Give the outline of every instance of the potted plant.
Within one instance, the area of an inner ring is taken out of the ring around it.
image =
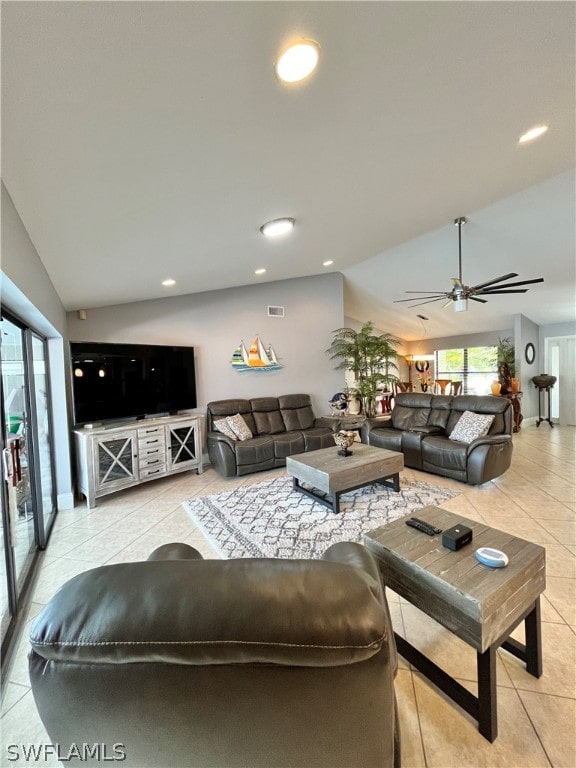
[[[397,357],[396,347],[400,344],[400,340],[390,334],[375,335],[373,321],[367,321],[359,331],[346,327],[334,330],[332,343],[326,351],[332,360],[337,360],[336,369],[346,370],[352,373],[354,377],[353,389],[362,402],[364,412],[367,417],[375,417],[378,391],[398,380],[398,376],[392,372],[399,371],[395,361]]]

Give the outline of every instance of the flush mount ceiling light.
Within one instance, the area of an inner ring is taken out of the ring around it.
[[[323,266],[325,267],[330,266],[334,263],[333,260],[327,260],[323,262]]]
[[[539,137],[549,130],[549,125],[541,125],[532,128],[520,137],[518,143],[523,144],[531,141]]]
[[[281,55],[275,64],[275,69],[277,76],[281,81],[289,84],[299,82],[309,76],[315,69],[318,63],[320,52],[320,47],[315,41],[307,39],[302,39],[288,47]]]
[[[266,269],[264,268],[258,268],[260,269],[256,269],[255,272],[256,275],[260,275],[266,273]]]
[[[295,223],[295,219],[286,217],[269,221],[260,227],[260,232],[265,236],[271,238],[277,237],[289,233],[294,227]]]
[[[170,278],[163,281],[162,280],[162,285],[166,287],[171,287],[175,285],[176,283],[177,282],[173,279]]]

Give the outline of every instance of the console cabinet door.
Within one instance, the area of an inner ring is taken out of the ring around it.
[[[168,447],[167,456],[168,464],[167,471],[172,472],[182,469],[189,469],[197,467],[201,473],[202,465],[200,423],[199,419],[195,419],[177,424],[166,426],[166,442]]]
[[[109,492],[134,484],[138,479],[136,434],[135,431],[117,432],[113,435],[95,438],[94,453],[95,488],[96,494],[105,489]]]

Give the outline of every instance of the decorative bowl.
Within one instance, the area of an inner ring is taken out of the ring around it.
[[[344,456],[348,456],[352,454],[348,449],[353,443],[357,434],[353,431],[340,430],[338,433],[334,433],[333,437],[336,444],[341,450],[337,454]]]
[[[541,374],[535,376],[531,379],[535,386],[540,389],[548,388],[553,386],[557,380],[555,376],[547,374]]]

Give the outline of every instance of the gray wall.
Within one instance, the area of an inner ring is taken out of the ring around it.
[[[74,507],[70,461],[70,448],[67,411],[65,350],[66,314],[55,289],[34,247],[3,183],[1,189],[2,234],[1,243],[2,248],[1,297],[2,305],[31,327],[47,338],[51,388],[50,392],[54,441],[57,502],[60,509]]]
[[[325,351],[331,341],[331,331],[343,325],[343,277],[339,272],[326,275],[296,279],[87,310],[87,320],[81,320],[75,311],[67,314],[69,340],[187,345],[195,347],[198,397],[198,410],[203,411],[208,401],[233,397],[253,397],[294,393],[310,393],[316,415],[329,413],[328,399],[344,385],[342,372],[335,371]],[[272,344],[283,368],[275,373],[236,372],[230,363],[233,352],[242,339],[247,348],[257,334],[264,345]],[[267,317],[267,305],[284,307],[285,317]]]
[[[516,376],[520,378],[522,395],[522,401],[521,406],[524,419],[538,418],[538,401],[539,393],[531,381],[532,377],[540,372],[545,352],[539,343],[539,326],[523,315],[516,315],[515,320],[515,330],[514,334],[515,348]],[[525,348],[528,343],[533,343],[536,353],[534,364],[529,365],[525,358]]]

